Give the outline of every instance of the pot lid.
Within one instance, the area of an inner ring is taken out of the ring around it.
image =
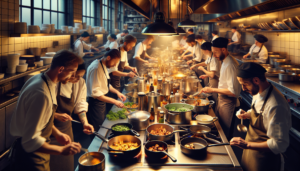
[[[134,112],[133,112],[128,115],[128,119],[137,119],[141,121],[148,120],[146,119],[150,118],[150,113],[146,111],[136,111]]]

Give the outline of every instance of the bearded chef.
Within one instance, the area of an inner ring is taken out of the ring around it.
[[[268,41],[268,37],[267,39],[264,35],[258,34],[257,34],[254,36],[255,40],[255,44],[252,45],[249,51],[246,55],[243,56],[243,58],[248,58],[250,55],[251,59],[255,59],[259,61],[259,62],[266,63],[268,58],[268,51],[264,44],[265,43]]]
[[[219,79],[218,88],[205,87],[200,91],[207,93],[218,93],[218,103],[216,109],[216,114],[219,118],[220,123],[222,127],[227,138],[230,139],[232,135],[233,129],[232,122],[233,116],[237,102],[237,98],[240,96],[241,86],[238,81],[236,75],[236,70],[239,65],[236,59],[230,56],[228,50],[227,52],[228,39],[220,37],[213,41],[212,48],[213,56],[222,62],[220,71],[220,75]]]
[[[253,96],[251,109],[246,112],[240,109],[236,114],[236,117],[250,120],[249,128],[245,140],[239,137],[234,137],[229,143],[244,149],[241,162],[244,171],[264,171],[268,170],[277,171],[283,170],[283,158],[281,154],[284,153],[289,145],[289,131],[291,127],[291,113],[289,105],[281,92],[269,82],[267,80],[265,75],[266,71],[262,66],[256,63],[249,63],[240,64],[237,71],[237,79],[242,86],[243,90],[249,93]]]

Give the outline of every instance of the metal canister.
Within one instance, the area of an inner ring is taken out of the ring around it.
[[[146,94],[148,101],[148,112],[151,112],[151,107],[153,107],[155,113],[157,113],[158,108],[160,105],[160,95],[159,93],[151,92]]]
[[[145,102],[146,96],[147,95],[143,92],[139,92],[138,95],[138,110],[141,110],[142,111],[147,109],[146,104],[146,100]]]
[[[166,81],[162,84],[162,94],[166,96],[169,96],[171,91],[170,83]]]
[[[145,79],[140,79],[137,81],[138,85],[138,92],[146,92],[146,83]]]

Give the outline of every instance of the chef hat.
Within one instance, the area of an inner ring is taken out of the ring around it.
[[[89,37],[90,36],[88,32],[83,32],[81,35],[81,37]]]
[[[221,37],[217,38],[212,42],[212,47],[223,48],[227,48],[228,43],[228,39]]]
[[[116,40],[117,38],[115,34],[110,34],[110,36],[111,38]]]
[[[83,64],[78,65],[77,71],[82,70],[86,70],[85,63],[81,63]]]
[[[240,64],[238,67],[237,72],[237,76],[242,78],[246,78],[261,77],[263,75],[265,75],[266,69],[259,64],[252,62],[247,62]]]
[[[195,35],[193,34],[191,35],[189,35],[186,40],[187,43],[195,42]]]
[[[263,43],[267,42],[268,40],[269,39],[264,36],[265,35],[260,34],[256,34],[254,37],[258,42]]]

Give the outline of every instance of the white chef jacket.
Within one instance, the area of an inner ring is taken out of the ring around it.
[[[241,34],[237,31],[233,34],[232,39],[232,41],[235,42],[241,43]]]
[[[196,57],[193,59],[194,61],[201,62],[201,60],[205,58],[205,56],[202,51],[201,46],[205,41],[206,40],[202,40],[201,44],[200,45],[197,41],[196,44],[193,48],[194,48],[193,53],[193,55],[194,53]]]
[[[220,36],[216,35],[214,36],[213,37],[211,43],[217,38]]]
[[[43,79],[42,80],[41,74],[38,74],[29,79],[24,85],[21,90],[19,96],[16,107],[12,116],[10,126],[10,132],[12,136],[17,137],[21,137],[22,141],[21,143],[23,147],[26,152],[33,152],[40,148],[44,144],[46,140],[45,138],[41,136],[42,131],[48,123],[52,115],[52,110],[53,104],[57,104],[55,90],[56,83],[55,83],[45,74],[50,90],[48,89],[47,85]],[[52,99],[50,98],[52,94]]]
[[[110,73],[114,71],[118,71],[118,66],[120,62],[121,60],[121,62],[125,62],[125,66],[129,66],[127,55],[127,51],[124,50],[122,53],[122,50],[120,50],[121,58],[117,65],[114,67],[108,68],[108,72]]]
[[[87,70],[86,77],[87,95],[87,97],[91,97],[96,98],[105,95],[109,90],[107,84],[108,84],[107,79],[110,79],[109,74],[105,65],[103,63],[103,68],[98,58],[90,64]],[[105,74],[104,72],[105,70]]]
[[[84,79],[82,78],[80,78],[78,82],[74,84],[70,82],[69,82],[65,84],[61,84],[61,88],[60,95],[61,96],[71,99],[72,92],[74,97],[74,105],[75,103],[74,113],[77,114],[84,111],[87,112],[88,110],[88,103],[86,102],[87,92],[86,84]],[[58,83],[56,87],[56,95],[58,91],[58,90]],[[72,86],[74,86],[74,91],[73,93],[72,91]]]
[[[271,138],[267,140],[267,144],[271,151],[275,154],[284,153],[289,145],[289,131],[291,127],[291,113],[289,105],[286,100],[281,93],[277,88],[273,87],[273,90],[267,102],[266,102],[264,110],[262,114],[263,116],[263,123],[266,130],[267,137]],[[252,106],[255,102],[254,108],[258,113],[261,109],[263,104],[270,87],[269,87],[261,93],[254,95],[252,101]],[[281,157],[281,165],[283,169],[284,162],[283,157]],[[251,108],[248,112],[251,112]]]
[[[215,75],[218,77],[220,77],[220,73],[221,63],[219,60],[212,56],[207,56],[207,58],[205,62],[206,65],[210,65],[210,71],[215,71]]]
[[[266,63],[268,58],[268,52],[267,48],[263,45],[260,52],[259,53],[260,48],[261,47],[259,47],[254,44],[253,44],[250,49],[249,52],[250,56],[252,51],[253,52],[255,53],[259,52],[258,57],[259,55],[259,60],[264,63]]]
[[[179,43],[181,46],[185,46],[187,43],[185,42],[187,41],[182,38]]]
[[[218,87],[220,89],[228,89],[231,93],[235,94],[236,99],[240,94],[241,90],[241,86],[237,79],[237,76],[236,71],[238,67],[239,63],[232,57],[228,55],[223,61],[222,65],[221,65],[219,82]]]
[[[121,33],[120,33],[116,35],[117,39],[118,40],[116,40],[119,45],[122,38]]]
[[[135,53],[133,58],[137,57],[141,57],[140,56],[143,52],[143,51],[147,49],[147,46],[141,42],[137,44],[135,48]]]
[[[85,53],[83,52],[84,48],[86,50],[90,50],[92,46],[93,45],[89,45],[85,43],[85,42],[78,39],[77,39],[74,45],[75,53],[80,57],[84,57]]]
[[[114,49],[118,49],[118,45],[117,41],[110,42],[108,39],[106,43],[104,46],[106,48]]]

